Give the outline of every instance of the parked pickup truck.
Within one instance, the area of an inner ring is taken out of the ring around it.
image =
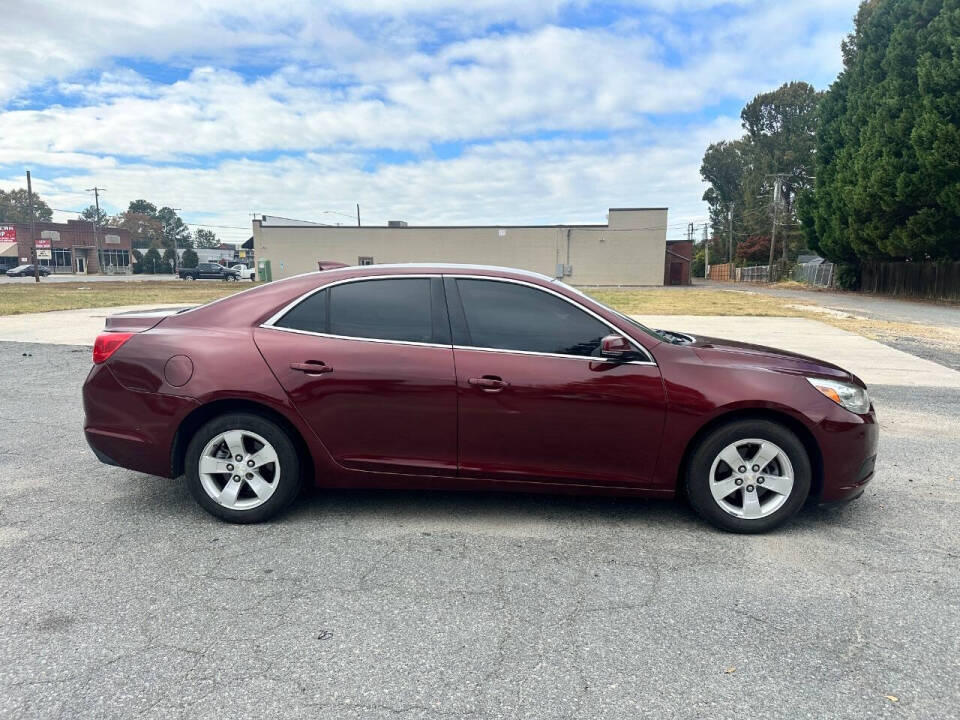
[[[194,268],[186,268],[182,267],[177,271],[180,278],[186,280],[209,279],[219,279],[225,281],[239,281],[240,275],[238,272],[215,263],[200,263]]]
[[[256,271],[254,267],[249,267],[245,264],[241,263],[232,266],[231,269],[238,272],[241,280],[247,280],[256,281]]]

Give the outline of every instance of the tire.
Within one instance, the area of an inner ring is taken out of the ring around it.
[[[197,278],[193,275],[186,275],[184,278],[185,280],[190,281],[195,281]]]
[[[769,420],[747,419],[731,422],[717,428],[701,439],[688,462],[685,480],[685,489],[691,505],[701,517],[720,529],[737,533],[763,533],[783,525],[803,506],[811,488],[811,464],[805,447],[793,432],[783,425]]]
[[[272,421],[254,413],[234,413],[219,416],[207,422],[195,433],[186,450],[185,475],[190,492],[202,507],[216,517],[234,523],[252,523],[264,521],[285,509],[298,494],[301,484],[301,467],[296,447],[287,432]],[[234,454],[227,454],[228,450],[243,453],[238,463]],[[257,462],[267,460],[256,467],[248,467],[248,462]]]

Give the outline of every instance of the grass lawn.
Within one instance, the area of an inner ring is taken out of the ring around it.
[[[639,290],[617,289],[589,289],[584,291],[590,296],[628,315],[719,315],[742,316],[805,316],[804,312],[786,306],[790,304],[799,304],[799,300],[760,295],[749,295],[744,293],[710,289],[647,289]]]
[[[717,289],[648,288],[644,289],[587,289],[587,294],[629,315],[704,315],[808,317],[877,340],[911,337],[953,348],[960,348],[960,329],[934,327],[917,324],[873,320],[842,314],[825,314],[821,307],[797,299]],[[213,281],[184,282],[174,281],[110,282],[43,282],[38,283],[0,283],[0,316],[46,311],[134,305],[200,304],[250,288],[250,282],[228,283]]]
[[[45,311],[148,304],[200,304],[250,288],[250,282],[228,283],[209,281],[187,282],[153,281],[131,282],[43,282],[38,283],[0,283],[0,316]],[[785,306],[798,301],[712,289],[689,289],[679,290],[657,289],[630,290],[608,289],[589,289],[588,294],[627,314],[698,315],[797,316],[805,314]]]
[[[250,288],[253,284],[249,282],[198,281],[194,282],[167,281],[117,282],[43,282],[38,283],[0,283],[0,315],[11,315],[46,311],[146,304],[200,304]]]

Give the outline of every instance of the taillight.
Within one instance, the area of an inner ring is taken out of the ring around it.
[[[98,335],[95,341],[93,352],[93,360],[94,364],[99,364],[104,362],[131,337],[135,333],[121,332],[106,332]]]

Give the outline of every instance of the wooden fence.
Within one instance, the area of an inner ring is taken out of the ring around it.
[[[900,296],[960,301],[960,262],[864,262],[861,269],[861,291]]]

